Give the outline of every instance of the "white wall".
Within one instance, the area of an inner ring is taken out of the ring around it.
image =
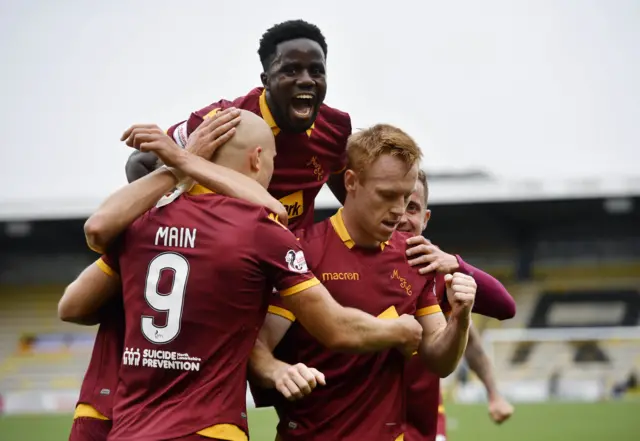
[[[328,38],[330,87],[327,103],[350,111],[356,128],[383,121],[398,124],[414,136],[425,150],[427,168],[440,170],[479,167],[505,178],[585,177],[636,174],[640,158],[640,81],[640,17],[635,0],[533,0],[352,2],[332,0],[322,2],[242,1],[238,2],[142,0],[106,2],[73,0],[12,2],[3,0],[0,5],[0,125],[2,157],[0,164],[0,207],[43,206],[45,200],[63,207],[91,206],[124,182],[123,164],[129,152],[119,142],[120,133],[133,122],[155,122],[165,127],[220,97],[234,98],[258,84],[260,67],[256,52],[260,34],[275,22],[300,17],[319,24]]]

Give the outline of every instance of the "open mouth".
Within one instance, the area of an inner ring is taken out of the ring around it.
[[[381,222],[383,226],[390,230],[394,230],[397,227],[398,223],[399,222],[394,222],[385,220]]]
[[[296,117],[303,119],[307,119],[311,117],[313,113],[314,109],[315,99],[314,95],[310,94],[299,94],[294,96],[292,100],[292,110]]]

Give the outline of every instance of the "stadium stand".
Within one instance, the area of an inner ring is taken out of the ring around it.
[[[3,307],[0,313],[0,321],[2,328],[0,335],[0,390],[7,392],[13,391],[78,389],[90,355],[95,335],[95,329],[75,326],[59,321],[56,316],[58,295],[62,292],[63,286],[26,286],[17,288],[3,288],[0,294],[3,300]]]

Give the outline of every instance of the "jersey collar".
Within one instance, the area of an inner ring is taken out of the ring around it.
[[[263,90],[262,94],[260,95],[259,102],[260,111],[263,119],[268,124],[272,131],[274,136],[276,136],[280,133],[281,129],[277,125],[269,108],[266,99],[266,90]],[[315,121],[310,128],[306,132],[309,137],[312,132],[315,127]]]
[[[344,223],[342,212],[343,208],[341,207],[330,219],[331,224],[337,234],[343,242],[347,248],[351,249],[355,246],[355,242],[350,236]],[[385,246],[389,245],[389,241],[385,241],[380,243],[381,250],[384,250]]]

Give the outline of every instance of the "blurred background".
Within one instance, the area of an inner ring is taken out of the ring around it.
[[[328,0],[320,3],[239,1],[223,3],[200,0],[107,2],[68,0],[61,2],[0,0],[0,125],[2,157],[0,164],[0,363],[0,440],[62,440],[68,438],[71,416],[97,329],[60,323],[55,313],[63,287],[98,256],[86,249],[82,229],[84,220],[108,194],[126,183],[123,166],[130,151],[117,140],[129,124],[153,122],[165,127],[187,118],[190,112],[221,98],[236,98],[259,84],[258,40],[267,27],[287,19],[302,18],[320,26],[328,41],[328,104],[350,112],[354,129],[381,122],[398,125],[412,135],[423,148],[433,214],[425,235],[440,247],[499,278],[517,300],[517,317],[502,323],[475,316],[503,394],[515,403],[517,413],[501,427],[494,426],[486,415],[484,388],[464,364],[444,382],[450,440],[637,440],[640,436],[640,129],[640,1],[534,0],[348,2]],[[270,411],[252,412],[252,440],[273,440],[274,416]],[[317,200],[317,219],[333,214],[338,203],[325,188]]]

